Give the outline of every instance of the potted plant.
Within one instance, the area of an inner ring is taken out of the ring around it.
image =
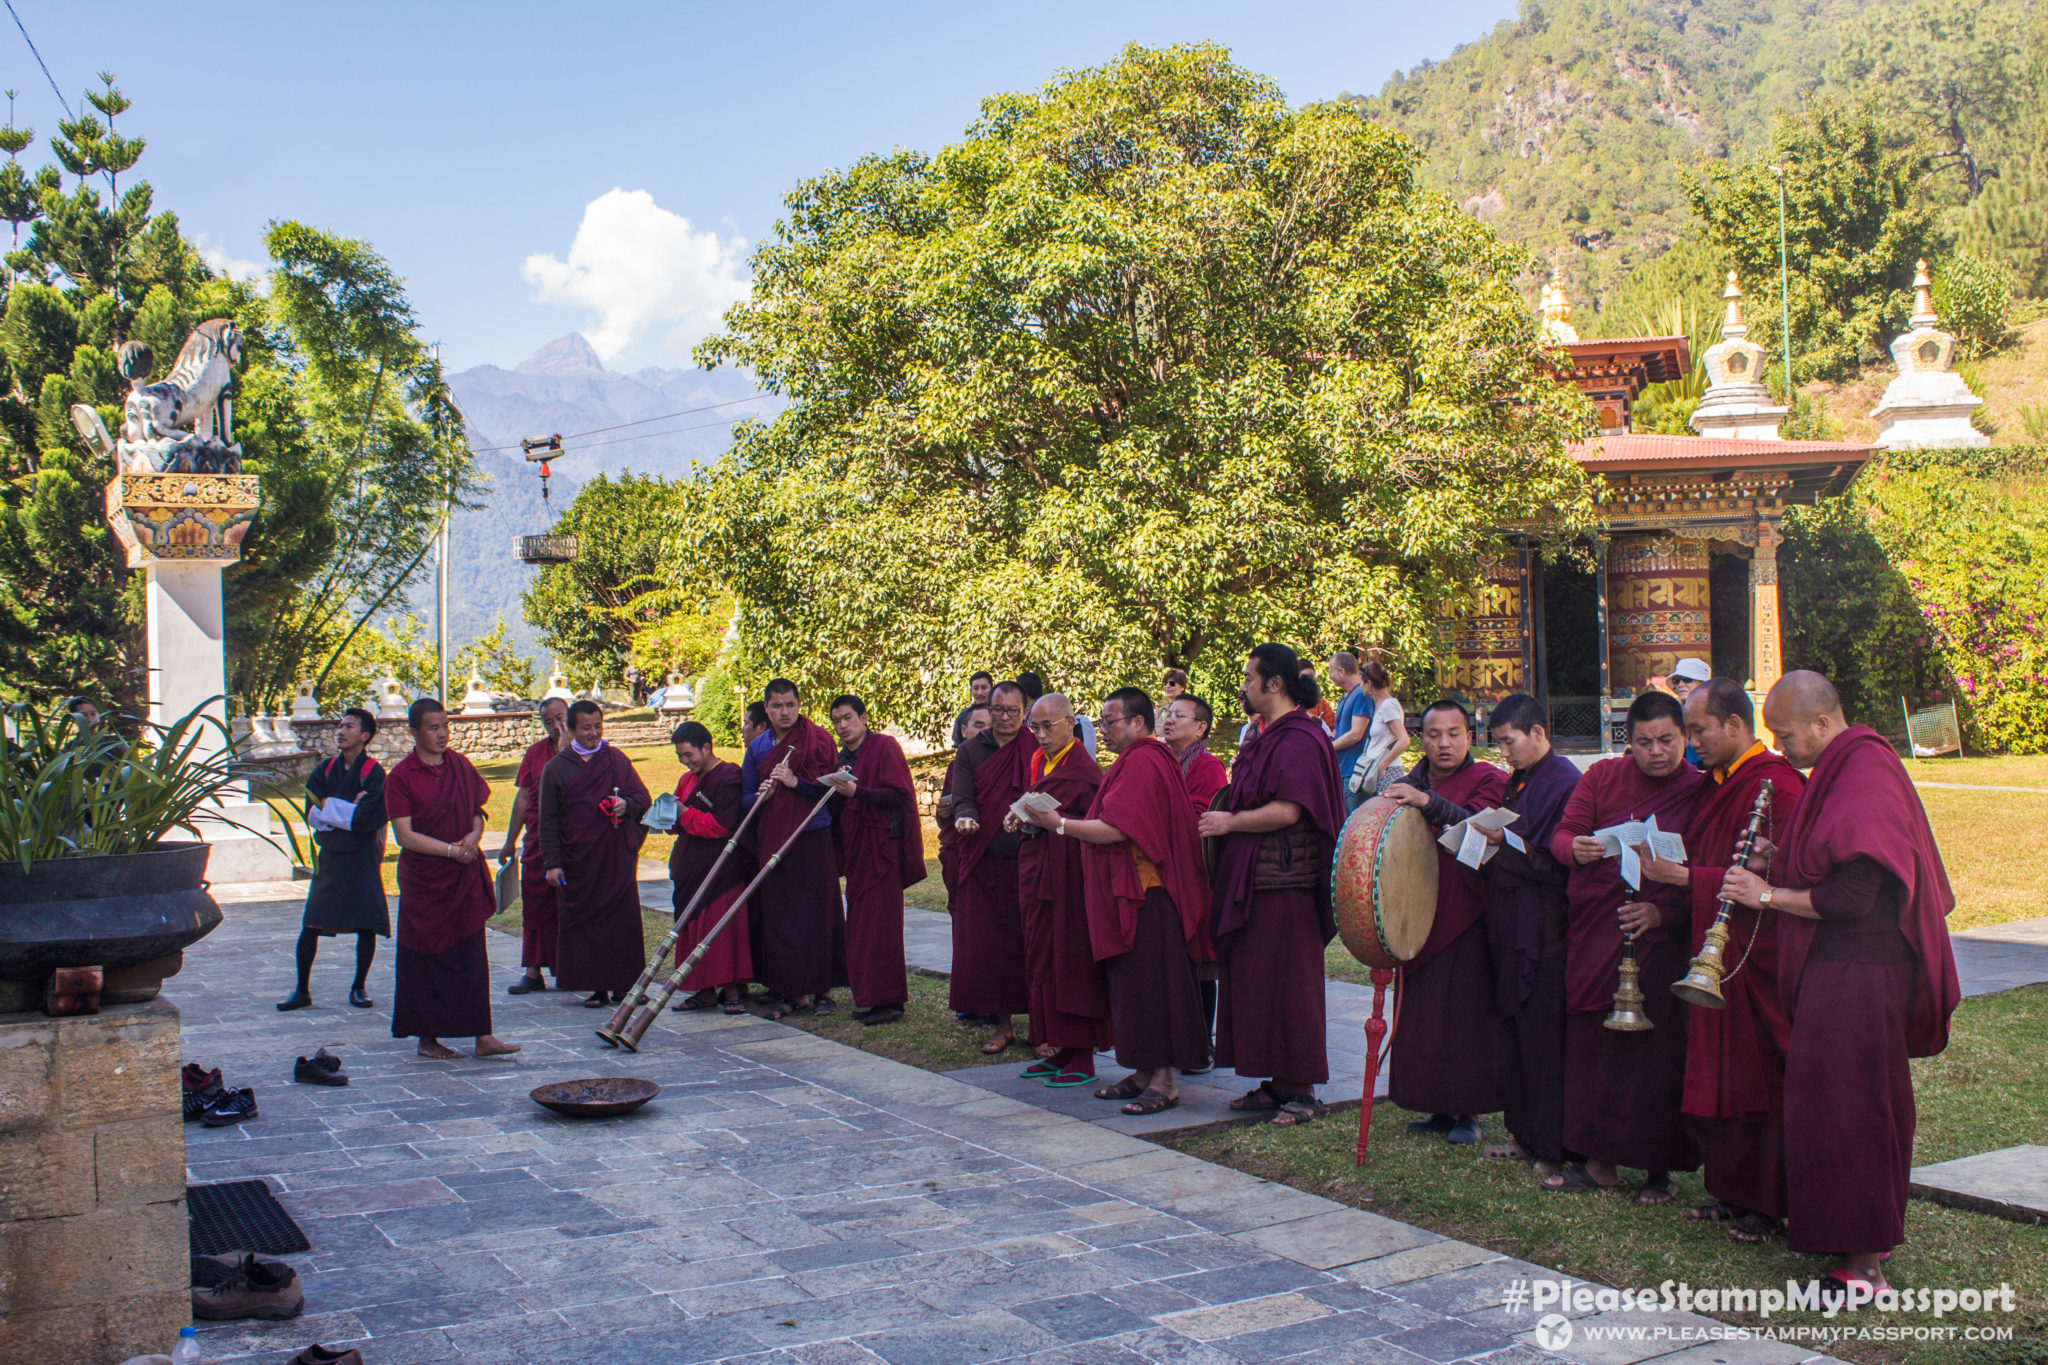
[[[29,703],[5,706],[6,737],[0,763],[0,1010],[29,1008],[54,970],[98,965],[103,971],[102,1003],[130,1003],[150,999],[182,964],[182,949],[210,932],[223,918],[205,876],[209,850],[193,822],[233,786],[226,728],[199,708],[167,726],[110,717],[83,726],[70,713],[53,721]],[[202,749],[210,731],[219,743]],[[191,839],[169,837],[182,829]]]

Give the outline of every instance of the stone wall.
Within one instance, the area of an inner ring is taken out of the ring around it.
[[[542,734],[536,712],[520,711],[478,716],[449,715],[451,746],[477,763],[518,758]],[[606,737],[622,747],[665,746],[676,721],[656,717],[631,720],[607,720]],[[412,749],[411,736],[402,718],[380,720],[370,751],[387,769]],[[302,747],[324,757],[337,753],[336,735],[339,717],[293,721],[292,729]]]
[[[175,1006],[162,998],[142,1005],[108,1007],[98,1015],[59,1019],[24,1014],[0,1015],[0,1361],[58,1365],[101,1365],[140,1354],[168,1352],[191,1319],[183,1131],[180,1106],[180,1019]]]

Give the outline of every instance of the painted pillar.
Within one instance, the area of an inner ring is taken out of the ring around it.
[[[1606,559],[1612,621],[1612,685],[1616,691],[1639,692],[1651,677],[1667,675],[1678,660],[1689,656],[1711,661],[1710,595],[1708,550],[1704,541],[1678,539],[1669,533],[1617,535],[1609,546]]]
[[[1783,537],[1776,519],[1765,517],[1759,522],[1756,552],[1750,563],[1751,644],[1749,690],[1759,696],[1767,692],[1783,673],[1783,667],[1777,551]]]
[[[1611,652],[1612,648],[1610,611],[1607,542],[1597,539],[1594,545],[1596,568],[1596,603],[1598,634],[1599,685],[1599,709],[1598,724],[1602,754],[1611,754],[1614,750],[1612,726],[1608,723],[1612,692]]]
[[[1472,702],[1491,703],[1525,688],[1528,671],[1526,616],[1528,570],[1526,551],[1510,551],[1503,555],[1481,557],[1484,584],[1463,612],[1448,611],[1439,621],[1439,680],[1447,694],[1461,694]]]

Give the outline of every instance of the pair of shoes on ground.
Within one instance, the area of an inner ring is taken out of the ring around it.
[[[349,1078],[343,1069],[341,1060],[322,1046],[312,1058],[301,1056],[296,1059],[293,1076],[295,1082],[327,1086],[348,1086]]]
[[[521,995],[529,993],[544,992],[550,988],[544,976],[527,976],[523,975],[507,987],[507,993],[511,995]]]
[[[183,1093],[183,1117],[186,1122],[200,1121],[209,1127],[229,1126],[257,1116],[258,1108],[252,1088],[226,1088],[219,1068],[207,1070],[194,1063],[187,1063],[181,1074]]]
[[[288,997],[276,1004],[276,1009],[281,1012],[293,1011],[310,1007],[313,1003],[309,991],[301,987],[295,989]],[[371,1008],[375,1003],[360,986],[352,985],[348,994],[348,1003],[355,1008]]]
[[[886,1005],[851,1011],[851,1016],[857,1020],[864,1026],[878,1026],[900,1021],[906,1016],[902,1005]]]
[[[230,1252],[219,1255],[192,1257],[192,1313],[195,1318],[210,1320],[262,1319],[281,1320],[299,1316],[304,1310],[304,1290],[294,1269],[286,1262],[249,1253]]]
[[[598,990],[593,992],[580,1003],[586,1008],[599,1008],[618,1005],[623,1002],[626,992]]]
[[[1481,1133],[1476,1117],[1469,1115],[1462,1116],[1438,1113],[1427,1118],[1408,1122],[1407,1131],[1417,1136],[1442,1135],[1450,1144],[1471,1145],[1479,1142]]]

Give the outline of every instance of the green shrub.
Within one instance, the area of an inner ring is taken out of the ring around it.
[[[1933,302],[1942,326],[1956,335],[1959,353],[1969,358],[1996,352],[2007,343],[2015,286],[2014,272],[2004,262],[1959,249],[1933,274]]]
[[[736,746],[739,742],[746,701],[741,695],[737,678],[728,670],[729,659],[723,658],[699,681],[692,718],[705,725],[718,745]]]

